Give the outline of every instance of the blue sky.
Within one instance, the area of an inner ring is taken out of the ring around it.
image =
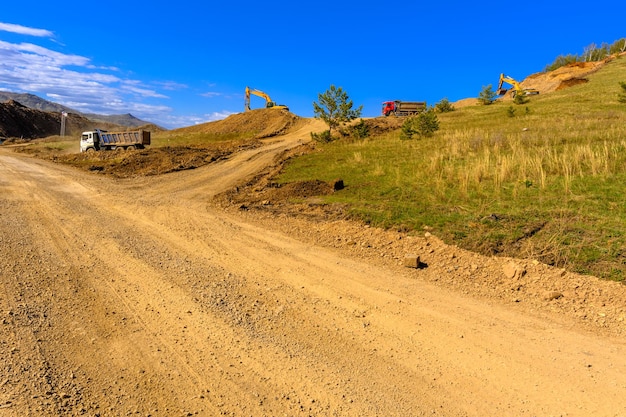
[[[182,127],[220,119],[243,110],[246,85],[268,93],[276,103],[288,105],[293,113],[303,117],[313,117],[312,102],[332,84],[342,87],[357,106],[363,105],[363,117],[379,116],[382,101],[395,99],[435,103],[445,97],[452,102],[477,95],[486,84],[497,85],[501,71],[520,81],[530,74],[540,72],[560,54],[581,54],[588,44],[612,43],[625,36],[621,2],[596,1],[582,6],[575,2],[552,1],[500,2],[335,1],[321,0],[314,2],[205,1],[145,2],[110,0],[103,2],[66,0],[62,2],[5,2],[0,13],[0,90],[33,94],[84,112],[111,114],[129,113],[168,128]],[[252,96],[252,108],[264,107],[263,99]]]

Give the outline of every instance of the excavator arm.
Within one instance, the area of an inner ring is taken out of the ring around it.
[[[502,73],[503,74],[500,74],[499,82],[497,92],[498,95],[504,95],[509,90],[505,88],[503,88],[503,84],[505,83],[509,84],[513,87],[516,92],[518,92],[522,90],[518,82],[512,78]]]
[[[287,106],[282,105],[278,105],[272,101],[269,95],[259,90],[251,89],[246,85],[245,94],[245,111],[251,110],[250,105],[250,94],[263,98],[266,102],[265,108],[272,108],[289,110]]]
[[[539,94],[539,91],[535,89],[523,89],[519,83],[514,79],[502,73],[500,76],[499,81],[498,88],[496,92],[499,95],[503,95],[507,93],[508,89],[502,87],[504,83],[510,84],[513,88],[512,95],[514,97],[517,95],[534,95]]]

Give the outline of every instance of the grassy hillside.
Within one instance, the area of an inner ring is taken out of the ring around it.
[[[486,106],[473,106],[438,115],[441,129],[432,138],[402,141],[399,131],[361,141],[341,141],[319,146],[319,151],[294,160],[278,180],[284,182],[317,179],[329,181],[342,177],[347,187],[327,198],[328,202],[349,203],[352,215],[376,226],[414,230],[428,229],[450,243],[482,253],[533,258],[549,264],[620,281],[626,278],[626,105],[618,103],[619,81],[626,81],[626,58],[618,58],[588,77],[589,82],[552,93],[532,97],[526,105],[516,105],[509,101]]]

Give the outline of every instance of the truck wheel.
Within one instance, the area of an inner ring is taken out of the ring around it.
[[[86,152],[89,153],[94,153],[95,151],[95,149],[91,147],[90,147],[86,149]]]
[[[128,150],[135,150],[136,148],[136,146],[135,145],[131,145],[126,148]]]
[[[124,147],[120,146],[116,146],[115,150],[118,151],[122,152],[126,149]]]

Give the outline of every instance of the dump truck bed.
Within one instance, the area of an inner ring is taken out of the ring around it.
[[[100,139],[101,145],[150,145],[151,139],[149,131],[142,131],[118,132],[99,132]]]

